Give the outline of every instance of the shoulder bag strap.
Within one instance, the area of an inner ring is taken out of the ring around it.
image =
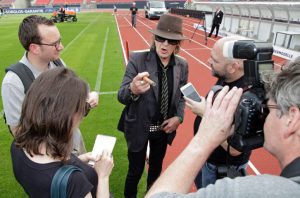
[[[12,65],[5,70],[6,72],[11,71],[15,73],[21,80],[23,84],[24,88],[24,93],[26,94],[30,86],[34,80],[35,78],[31,70],[24,64],[20,62],[16,63],[17,64]]]
[[[51,198],[66,198],[67,196],[67,187],[69,176],[75,171],[81,171],[81,169],[71,165],[65,165],[63,166],[57,170],[52,180],[51,187]]]

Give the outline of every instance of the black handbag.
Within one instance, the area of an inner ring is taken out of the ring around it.
[[[51,185],[51,198],[67,198],[67,186],[69,177],[74,171],[78,171],[82,172],[83,171],[79,168],[72,165],[64,165],[57,170],[52,180]]]

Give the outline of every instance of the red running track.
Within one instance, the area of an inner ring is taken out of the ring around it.
[[[192,40],[186,40],[183,44],[179,55],[185,58],[189,64],[189,81],[193,83],[201,95],[205,95],[216,81],[216,78],[212,77],[210,67],[207,61],[210,56],[210,52],[211,48],[218,38],[208,38],[208,42],[205,46],[204,36],[204,32],[200,30],[197,30],[194,35]],[[155,28],[158,22],[157,20],[149,20],[144,17],[144,13],[140,12],[137,18],[137,28],[131,28],[131,16],[127,14],[127,11],[120,11],[115,17],[119,31],[120,39],[122,42],[125,66],[127,64],[126,49],[126,41],[130,51],[148,49],[152,41],[152,34],[147,30]],[[164,169],[176,158],[189,142],[193,136],[193,124],[195,116],[192,112],[187,109],[185,111],[185,118],[183,123],[179,128],[175,139],[172,146],[168,147],[167,153],[164,161],[163,168]],[[253,150],[248,169],[248,174],[273,174],[278,175],[280,172],[280,168],[276,159],[267,152],[264,148]],[[194,31],[193,25],[199,21],[196,19],[183,17],[183,34],[190,39]],[[275,68],[278,68],[285,60],[281,58],[274,56],[273,59],[275,62]]]

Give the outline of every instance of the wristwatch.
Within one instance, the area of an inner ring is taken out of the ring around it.
[[[130,91],[130,96],[133,101],[137,101],[138,100],[140,96],[135,94],[132,92],[130,84],[132,83],[130,83],[128,87],[129,93]]]

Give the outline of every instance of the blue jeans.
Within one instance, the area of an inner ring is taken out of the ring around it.
[[[216,182],[217,178],[217,166],[213,164],[206,162],[203,167],[199,172],[195,179],[195,184],[197,188],[198,189],[208,186],[209,184],[213,184]],[[229,166],[233,169],[237,170],[246,169],[247,165],[247,163],[244,164],[239,166],[230,165],[232,166]]]

